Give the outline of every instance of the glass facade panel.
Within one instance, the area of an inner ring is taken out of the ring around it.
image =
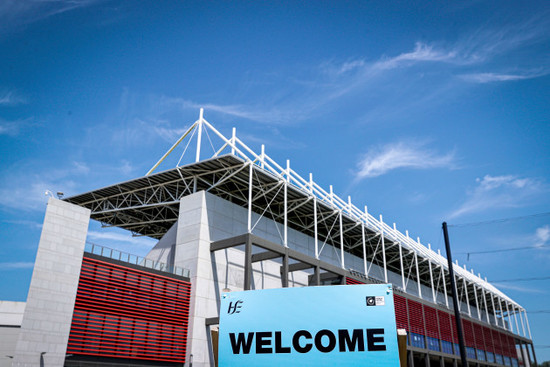
[[[425,350],[425,343],[424,336],[415,333],[411,333],[410,336],[410,345],[415,347],[424,348]]]
[[[472,359],[476,359],[476,353],[474,348],[470,347],[466,347],[466,353],[468,358]]]
[[[507,366],[511,366],[511,361],[510,357],[504,356],[504,364]]]
[[[502,355],[496,354],[495,355],[495,359],[497,364],[503,365],[504,364],[503,357]]]
[[[454,346],[454,354],[456,355],[460,355],[460,349],[459,344],[455,344],[457,343],[453,344]]]
[[[519,364],[517,359],[513,358],[511,359],[512,367],[519,367]]]
[[[485,351],[478,349],[477,350],[477,359],[481,361],[485,361],[486,359],[485,355]]]
[[[453,354],[453,344],[450,342],[441,340],[441,348],[443,353]]]
[[[492,352],[488,352],[486,353],[487,355],[487,361],[493,363],[495,362],[495,357],[493,353]]]
[[[440,351],[439,340],[435,338],[429,337],[427,337],[428,349],[431,350],[436,351]]]

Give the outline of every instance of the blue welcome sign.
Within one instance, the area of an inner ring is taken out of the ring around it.
[[[223,293],[221,302],[219,338],[219,366],[275,366],[279,367],[300,366],[399,366],[399,358],[392,287],[386,284],[375,285],[323,286],[315,287],[271,289]]]

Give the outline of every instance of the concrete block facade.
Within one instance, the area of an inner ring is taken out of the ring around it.
[[[50,366],[63,366],[82,261],[90,216],[90,210],[52,198],[49,199],[47,208],[24,314],[13,360],[13,366],[22,367],[44,364]]]

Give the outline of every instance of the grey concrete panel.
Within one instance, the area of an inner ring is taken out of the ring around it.
[[[90,215],[90,210],[52,198],[49,199],[34,268],[13,362],[13,366],[39,366],[41,358],[47,366],[63,366],[69,334],[87,233]]]

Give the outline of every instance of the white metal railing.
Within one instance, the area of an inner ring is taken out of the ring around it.
[[[190,271],[187,269],[175,266],[170,266],[164,263],[133,254],[110,248],[90,242],[86,242],[85,247],[85,252],[132,264],[159,271],[185,277],[189,277]]]

